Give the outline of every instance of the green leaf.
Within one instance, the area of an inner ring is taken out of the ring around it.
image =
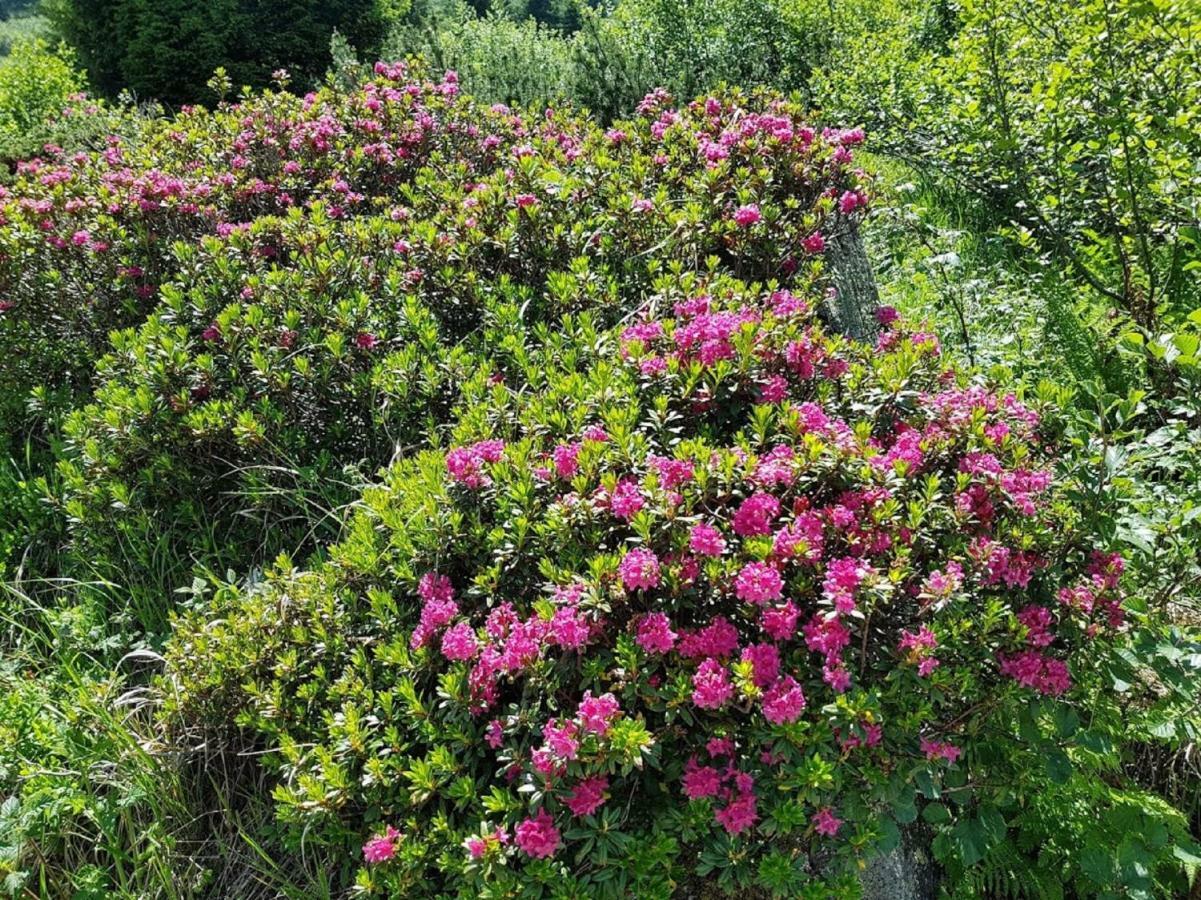
[[[1201,847],[1189,841],[1184,841],[1173,846],[1173,855],[1179,860],[1187,866],[1194,869],[1201,868]]]
[[[1055,784],[1064,784],[1071,778],[1073,767],[1071,760],[1061,748],[1051,748],[1046,755],[1046,767],[1048,776]]]
[[[922,816],[923,820],[930,824],[939,824],[947,822],[951,820],[951,815],[946,806],[941,803],[929,803],[922,809]]]

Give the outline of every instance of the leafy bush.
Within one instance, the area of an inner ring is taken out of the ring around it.
[[[148,317],[142,327],[111,332],[111,351],[98,365],[95,402],[68,416],[64,430],[73,451],[60,467],[82,578],[126,585],[142,627],[158,630],[171,592],[189,582],[192,565],[241,569],[285,549],[307,551],[338,525],[337,507],[355,496],[345,465],[381,466],[443,419],[456,384],[473,368],[490,317],[517,315],[536,322],[587,307],[611,323],[669,266],[727,269],[749,279],[801,285],[819,276],[814,234],[841,204],[843,218],[862,202],[850,149],[858,134],[819,136],[800,122],[798,108],[766,96],[751,103],[734,93],[674,111],[661,92],[649,99],[640,118],[605,131],[567,114],[530,122],[502,107],[483,109],[458,94],[457,81],[406,82],[403,67],[382,68],[383,75],[346,95],[330,89],[301,100],[277,92],[211,113],[193,110],[142,134],[135,145],[28,166],[8,200],[8,296],[0,339],[27,349],[11,358],[10,383],[89,384],[89,363],[109,342],[110,329]]]
[[[0,159],[6,166],[19,159],[41,151],[43,145],[49,138],[49,120],[58,116],[67,105],[72,96],[82,90],[84,78],[75,68],[72,54],[65,46],[52,51],[43,40],[29,40],[16,42],[9,53],[0,60]]]
[[[579,3],[578,20],[570,31],[542,24],[543,18],[523,18],[507,4],[492,5],[486,17],[465,3],[404,22],[391,33],[384,46],[385,56],[421,55],[442,67],[457,69],[471,93],[485,100],[540,105],[565,100],[588,108],[605,121],[631,114],[646,92],[661,86],[677,96],[693,96],[726,83],[745,87],[770,86],[782,91],[804,90],[813,69],[828,51],[825,5],[812,0],[698,3],[673,0],[627,0],[595,9]]]
[[[531,18],[520,22],[501,16],[478,17],[465,9],[452,18],[407,25],[390,33],[384,52],[385,56],[419,55],[439,68],[456,70],[466,90],[482,101],[501,102],[521,107],[575,98],[577,74],[573,40]]]
[[[1028,259],[1043,252],[1105,307],[1118,310],[1148,340],[1157,334],[1164,313],[1175,321],[1201,304],[1193,271],[1201,264],[1196,221],[1198,134],[1195,119],[1201,88],[1201,71],[1196,62],[1201,39],[1197,3],[1091,2],[1068,4],[1038,0],[973,0],[962,4],[951,27],[934,27],[902,5],[882,5],[888,28],[882,32],[871,19],[849,19],[851,34],[863,40],[883,32],[885,53],[833,55],[817,94],[833,113],[877,127],[883,143],[985,201],[995,223],[1005,224]]]
[[[22,42],[47,37],[49,30],[47,21],[44,17],[33,14],[20,14],[0,19],[0,57],[7,56],[12,50],[14,46]]]
[[[822,56],[828,32],[816,27],[822,6],[816,3],[769,0],[718,0],[702,3],[685,0],[624,0],[615,6],[614,15],[629,42],[642,48],[649,58],[656,81],[685,96],[700,93],[722,82],[746,86],[771,86],[786,92],[805,88],[813,66]]]
[[[239,725],[268,752],[279,816],[293,842],[324,848],[342,869],[364,841],[358,887],[381,894],[550,892],[586,896],[662,896],[687,879],[706,876],[731,895],[757,887],[788,897],[852,891],[857,861],[892,843],[920,811],[969,866],[1002,839],[1033,771],[1056,783],[1097,776],[1099,747],[1121,714],[1098,665],[1125,624],[1120,558],[1100,549],[1074,502],[1075,484],[1053,477],[1059,431],[1052,392],[1023,400],[954,374],[931,334],[890,328],[873,348],[827,335],[812,315],[820,295],[749,287],[726,276],[679,273],[661,277],[651,298],[627,324],[606,334],[585,314],[503,345],[499,380],[478,376],[466,385],[450,448],[398,462],[372,490],[327,564],[307,574],[280,568],[267,585],[181,619],[168,652],[169,704],[181,727]],[[1191,852],[1180,816],[1147,812],[1163,835],[1140,860],[1149,883],[1168,888],[1184,883],[1174,849]]]

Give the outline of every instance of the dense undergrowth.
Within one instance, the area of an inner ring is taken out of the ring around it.
[[[83,98],[69,49],[18,43],[0,69],[0,152],[14,162],[0,198],[0,375],[8,459],[0,471],[4,581],[0,722],[0,872],[14,897],[484,896],[855,895],[862,864],[917,835],[929,847],[946,897],[1183,897],[1196,888],[1201,807],[1197,762],[1201,487],[1195,99],[1201,96],[1196,3],[987,1],[952,3],[626,1],[610,6],[391,4],[390,58],[419,52],[434,64],[362,66],[339,35],[327,84],[310,92],[312,71],[237,96],[227,75],[178,88],[212,103],[167,114],[151,104]],[[879,329],[849,338],[830,301],[832,248],[863,234],[881,295]]]

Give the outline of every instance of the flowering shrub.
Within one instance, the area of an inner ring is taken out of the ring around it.
[[[162,626],[162,598],[184,582],[194,559],[221,571],[313,545],[331,511],[352,498],[344,465],[381,466],[440,421],[458,386],[521,324],[552,321],[565,312],[592,309],[602,324],[617,320],[669,265],[722,270],[807,291],[824,278],[815,239],[863,201],[862,179],[852,160],[860,132],[817,132],[802,123],[798,108],[777,98],[723,94],[677,109],[661,90],[646,98],[637,118],[605,131],[568,113],[529,119],[502,106],[480,107],[460,93],[454,73],[430,82],[400,65],[380,65],[373,80],[345,93],[330,88],[301,98],[274,91],[210,112],[193,108],[94,153],[53,154],[26,164],[3,204],[0,237],[0,346],[29,348],[4,355],[7,384],[95,385],[95,402],[72,415],[66,426],[71,452],[61,467],[76,553],[98,577],[129,584],[131,573],[153,573],[149,584],[132,586],[143,627]],[[110,348],[93,373],[88,361]]]
[[[1125,627],[1120,558],[1097,546],[1070,501],[1072,487],[1051,477],[1057,427],[1038,403],[965,379],[943,363],[936,338],[892,320],[874,347],[831,336],[815,318],[812,295],[685,272],[662,278],[638,315],[604,335],[583,315],[507,354],[499,378],[466,384],[450,449],[423,453],[392,466],[325,565],[307,574],[280,570],[267,585],[217,610],[221,620],[184,619],[168,654],[176,721],[238,722],[269,749],[279,816],[295,837],[363,860],[358,886],[380,894],[515,894],[523,889],[595,896],[661,896],[686,879],[707,875],[732,894],[756,885],[787,897],[852,890],[858,860],[897,841],[897,826],[921,814],[969,842],[1006,827],[991,803],[1013,787],[1002,774],[1043,754],[1068,767],[1075,697],[1096,687],[1095,652]]]

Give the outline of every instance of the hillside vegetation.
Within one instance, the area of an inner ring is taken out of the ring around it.
[[[879,860],[919,870],[933,897],[1195,898],[1201,864],[1201,524],[1201,5],[1195,0],[825,0],[272,4],[59,1],[0,9],[17,36],[0,62],[0,429],[0,617],[0,885],[12,897],[880,897]]]

